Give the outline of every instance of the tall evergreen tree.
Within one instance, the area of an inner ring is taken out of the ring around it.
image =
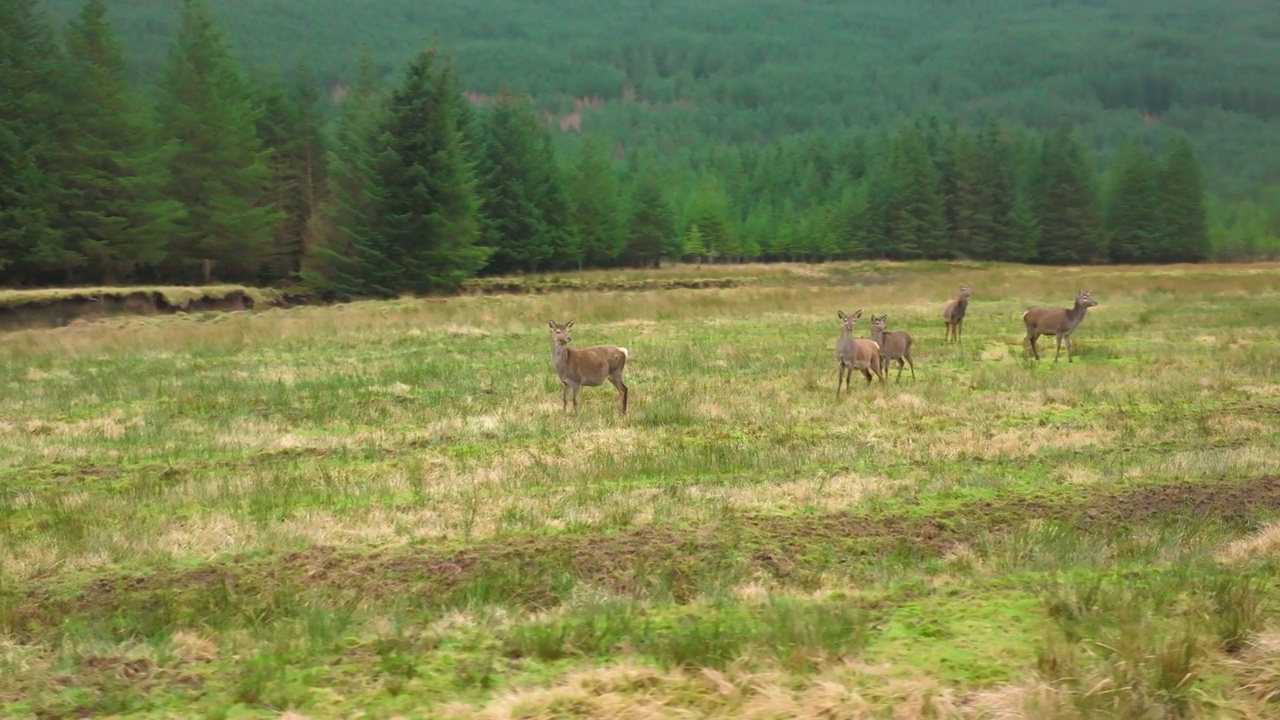
[[[399,290],[426,292],[454,289],[485,266],[492,250],[478,244],[479,218],[475,176],[468,160],[460,122],[464,98],[452,67],[448,64],[438,67],[436,50],[421,51],[407,67],[400,85],[391,94],[377,140],[379,145],[373,168],[372,204],[377,224],[372,228],[395,271],[387,278]]]
[[[945,210],[942,197],[939,193],[939,177],[930,157],[926,143],[914,127],[906,126],[898,136],[891,158],[893,197],[891,221],[891,256],[902,258],[929,257],[948,257],[952,255],[946,235]]]
[[[668,202],[661,184],[656,175],[651,171],[643,171],[635,184],[631,196],[627,256],[640,265],[658,265],[663,255],[679,257],[679,252],[672,252],[672,241],[675,235],[674,213]]]
[[[587,139],[580,148],[570,175],[568,187],[572,227],[581,251],[582,263],[593,268],[614,264],[626,250],[627,236],[624,212],[621,206],[619,189],[612,163],[595,141]]]
[[[1160,259],[1167,262],[1198,262],[1208,258],[1210,250],[1205,192],[1203,176],[1190,141],[1185,135],[1178,134],[1172,138],[1158,173],[1158,181],[1163,201],[1160,211],[1161,222],[1158,229],[1162,251]]]
[[[1155,262],[1160,255],[1159,221],[1160,203],[1157,187],[1156,167],[1149,149],[1139,140],[1131,140],[1123,146],[1113,165],[1106,206],[1106,220],[1111,258],[1114,262],[1123,263]]]
[[[968,132],[958,132],[953,143],[952,179],[949,206],[949,223],[953,236],[956,250],[959,255],[971,258],[990,259],[994,257],[992,220],[989,214],[992,210],[983,180],[983,163],[978,144]]]
[[[303,73],[290,84],[277,75],[266,84],[261,94],[262,111],[258,119],[258,133],[270,155],[268,163],[271,173],[271,201],[281,220],[273,227],[271,244],[263,259],[260,280],[267,283],[297,277],[308,249],[316,243],[316,213],[326,198],[327,167],[317,86]]]
[[[342,99],[335,128],[326,157],[328,176],[327,198],[318,209],[316,243],[307,248],[299,275],[303,282],[323,296],[393,296],[399,289],[398,268],[392,264],[393,251],[380,231],[378,203],[380,192],[375,166],[382,139],[380,130],[385,112],[386,94],[376,83],[368,56],[361,59],[356,81]]]
[[[545,267],[556,254],[556,247],[544,216],[541,201],[547,190],[548,177],[543,165],[545,158],[540,143],[538,122],[528,101],[509,91],[503,91],[483,118],[476,173],[480,200],[481,244],[493,250],[485,270],[492,273],[506,273],[514,271],[534,271]]]
[[[1092,169],[1082,142],[1069,126],[1063,124],[1044,143],[1039,174],[1039,244],[1036,257],[1041,262],[1049,264],[1097,263],[1106,261],[1107,253],[1098,215]]]
[[[54,222],[62,193],[56,169],[68,121],[62,107],[60,92],[62,59],[49,28],[38,12],[36,0],[0,0],[0,281],[22,284],[55,279],[55,272],[79,265],[84,259],[66,246],[65,238]]]
[[[246,280],[255,277],[271,246],[271,229],[279,219],[271,201],[270,151],[262,150],[255,125],[259,111],[254,105],[249,88],[229,52],[222,32],[217,28],[205,0],[183,0],[180,28],[160,78],[158,108],[162,139],[170,143],[166,195],[182,203],[186,214],[178,223],[170,244],[169,266],[176,277],[211,281],[215,273],[219,278]]]
[[[1028,233],[1034,233],[1034,209],[1024,188],[1019,188],[1017,163],[1012,149],[1004,137],[1004,131],[996,121],[990,121],[979,133],[977,150],[980,169],[978,180],[983,198],[978,223],[986,222],[987,258],[1011,262],[1024,262],[1034,257],[1036,242]]]
[[[122,46],[109,28],[104,0],[86,0],[78,16],[69,23],[67,39],[68,75],[65,83],[67,109],[75,119],[63,155],[64,231],[68,246],[86,260],[87,268],[81,279],[110,283],[133,279],[138,267],[157,265],[164,259],[168,236],[184,213],[181,204],[163,196],[164,170],[152,139],[152,129],[140,113],[130,93]]]

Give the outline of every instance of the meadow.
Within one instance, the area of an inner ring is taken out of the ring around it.
[[[0,717],[415,718],[1264,718],[1280,713],[1280,264],[1059,268],[953,263],[838,263],[694,267],[574,274],[592,289],[350,303],[336,306],[114,318],[0,334]],[[862,309],[856,335],[868,338],[872,313],[914,336],[915,379],[866,385],[861,376],[836,400],[838,313]],[[628,347],[629,413],[620,417],[613,387],[582,388],[580,413],[562,413],[547,321],[574,321],[572,348],[607,342]],[[1079,289],[1098,300],[1075,333],[1075,362],[1053,362],[1053,338],[1042,338],[1040,363],[1023,348],[1021,314],[1030,305],[1068,307]],[[942,307],[964,281],[973,286],[961,344],[943,344]],[[509,280],[556,285],[555,277]]]

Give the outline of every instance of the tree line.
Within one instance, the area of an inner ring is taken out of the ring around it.
[[[0,283],[15,285],[229,281],[301,285],[326,295],[372,296],[448,290],[478,274],[655,264],[665,258],[712,262],[852,258],[968,258],[1049,263],[1201,261],[1210,253],[1202,171],[1186,136],[1173,136],[1159,152],[1135,137],[1102,173],[1077,129],[1064,123],[1046,134],[992,121],[975,128],[929,116],[855,133],[817,134],[769,143],[695,148],[681,154],[630,152],[620,159],[601,143],[557,136],[526,95],[504,90],[480,105],[469,102],[452,61],[431,49],[420,52],[387,84],[367,61],[340,101],[332,102],[305,73],[248,80],[204,0],[187,0],[161,70],[145,95],[131,85],[122,44],[108,24],[104,0],[86,0],[59,38],[32,0],[0,0]]]

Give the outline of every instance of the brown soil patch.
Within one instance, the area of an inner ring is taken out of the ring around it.
[[[714,289],[733,288],[748,284],[749,280],[737,278],[623,280],[607,281],[587,281],[573,280],[551,281],[525,281],[502,278],[480,278],[465,282],[460,289],[461,294],[542,294],[565,291],[591,291],[595,292],[622,291],[649,291],[679,289]]]
[[[1128,528],[1186,517],[1235,523],[1254,523],[1257,513],[1280,511],[1280,478],[1266,477],[1239,481],[1175,484],[1090,494],[1082,497],[1015,498],[1005,502],[978,503],[933,517],[890,516],[868,517],[845,513],[799,516],[746,515],[698,528],[649,527],[617,533],[496,538],[462,548],[399,548],[362,553],[322,546],[273,558],[218,562],[198,569],[161,568],[147,574],[100,578],[72,593],[33,587],[15,592],[0,624],[15,632],[39,634],[75,614],[119,620],[128,617],[153,626],[159,616],[175,626],[243,615],[247,606],[265,613],[286,612],[302,597],[313,596],[325,602],[359,604],[376,599],[398,599],[426,606],[450,605],[463,600],[542,606],[557,605],[562,589],[580,580],[624,594],[663,591],[678,602],[699,595],[719,579],[735,583],[761,572],[802,587],[825,572],[853,571],[868,558],[894,554],[938,557],[959,542],[1021,526],[1029,519],[1048,519],[1075,526],[1083,532]]]

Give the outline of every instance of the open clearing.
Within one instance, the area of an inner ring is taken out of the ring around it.
[[[505,294],[219,313],[116,318],[0,334],[0,716],[8,717],[727,718],[1264,718],[1280,710],[1280,265],[1083,268],[867,263],[666,269],[494,282]],[[835,399],[837,312],[864,310],[855,335],[868,338],[872,313],[913,334],[917,381],[864,384]],[[613,387],[583,388],[579,415],[563,414],[546,321],[575,321],[572,348],[607,342],[628,347],[629,415],[620,418]],[[1023,350],[1021,312],[1032,304],[1067,307],[1079,289],[1098,300],[1075,334],[1076,362],[1053,362],[1053,338],[1042,338],[1039,364]],[[943,343],[941,308],[963,281],[974,286],[961,346]],[[519,292],[522,282],[560,292]]]

